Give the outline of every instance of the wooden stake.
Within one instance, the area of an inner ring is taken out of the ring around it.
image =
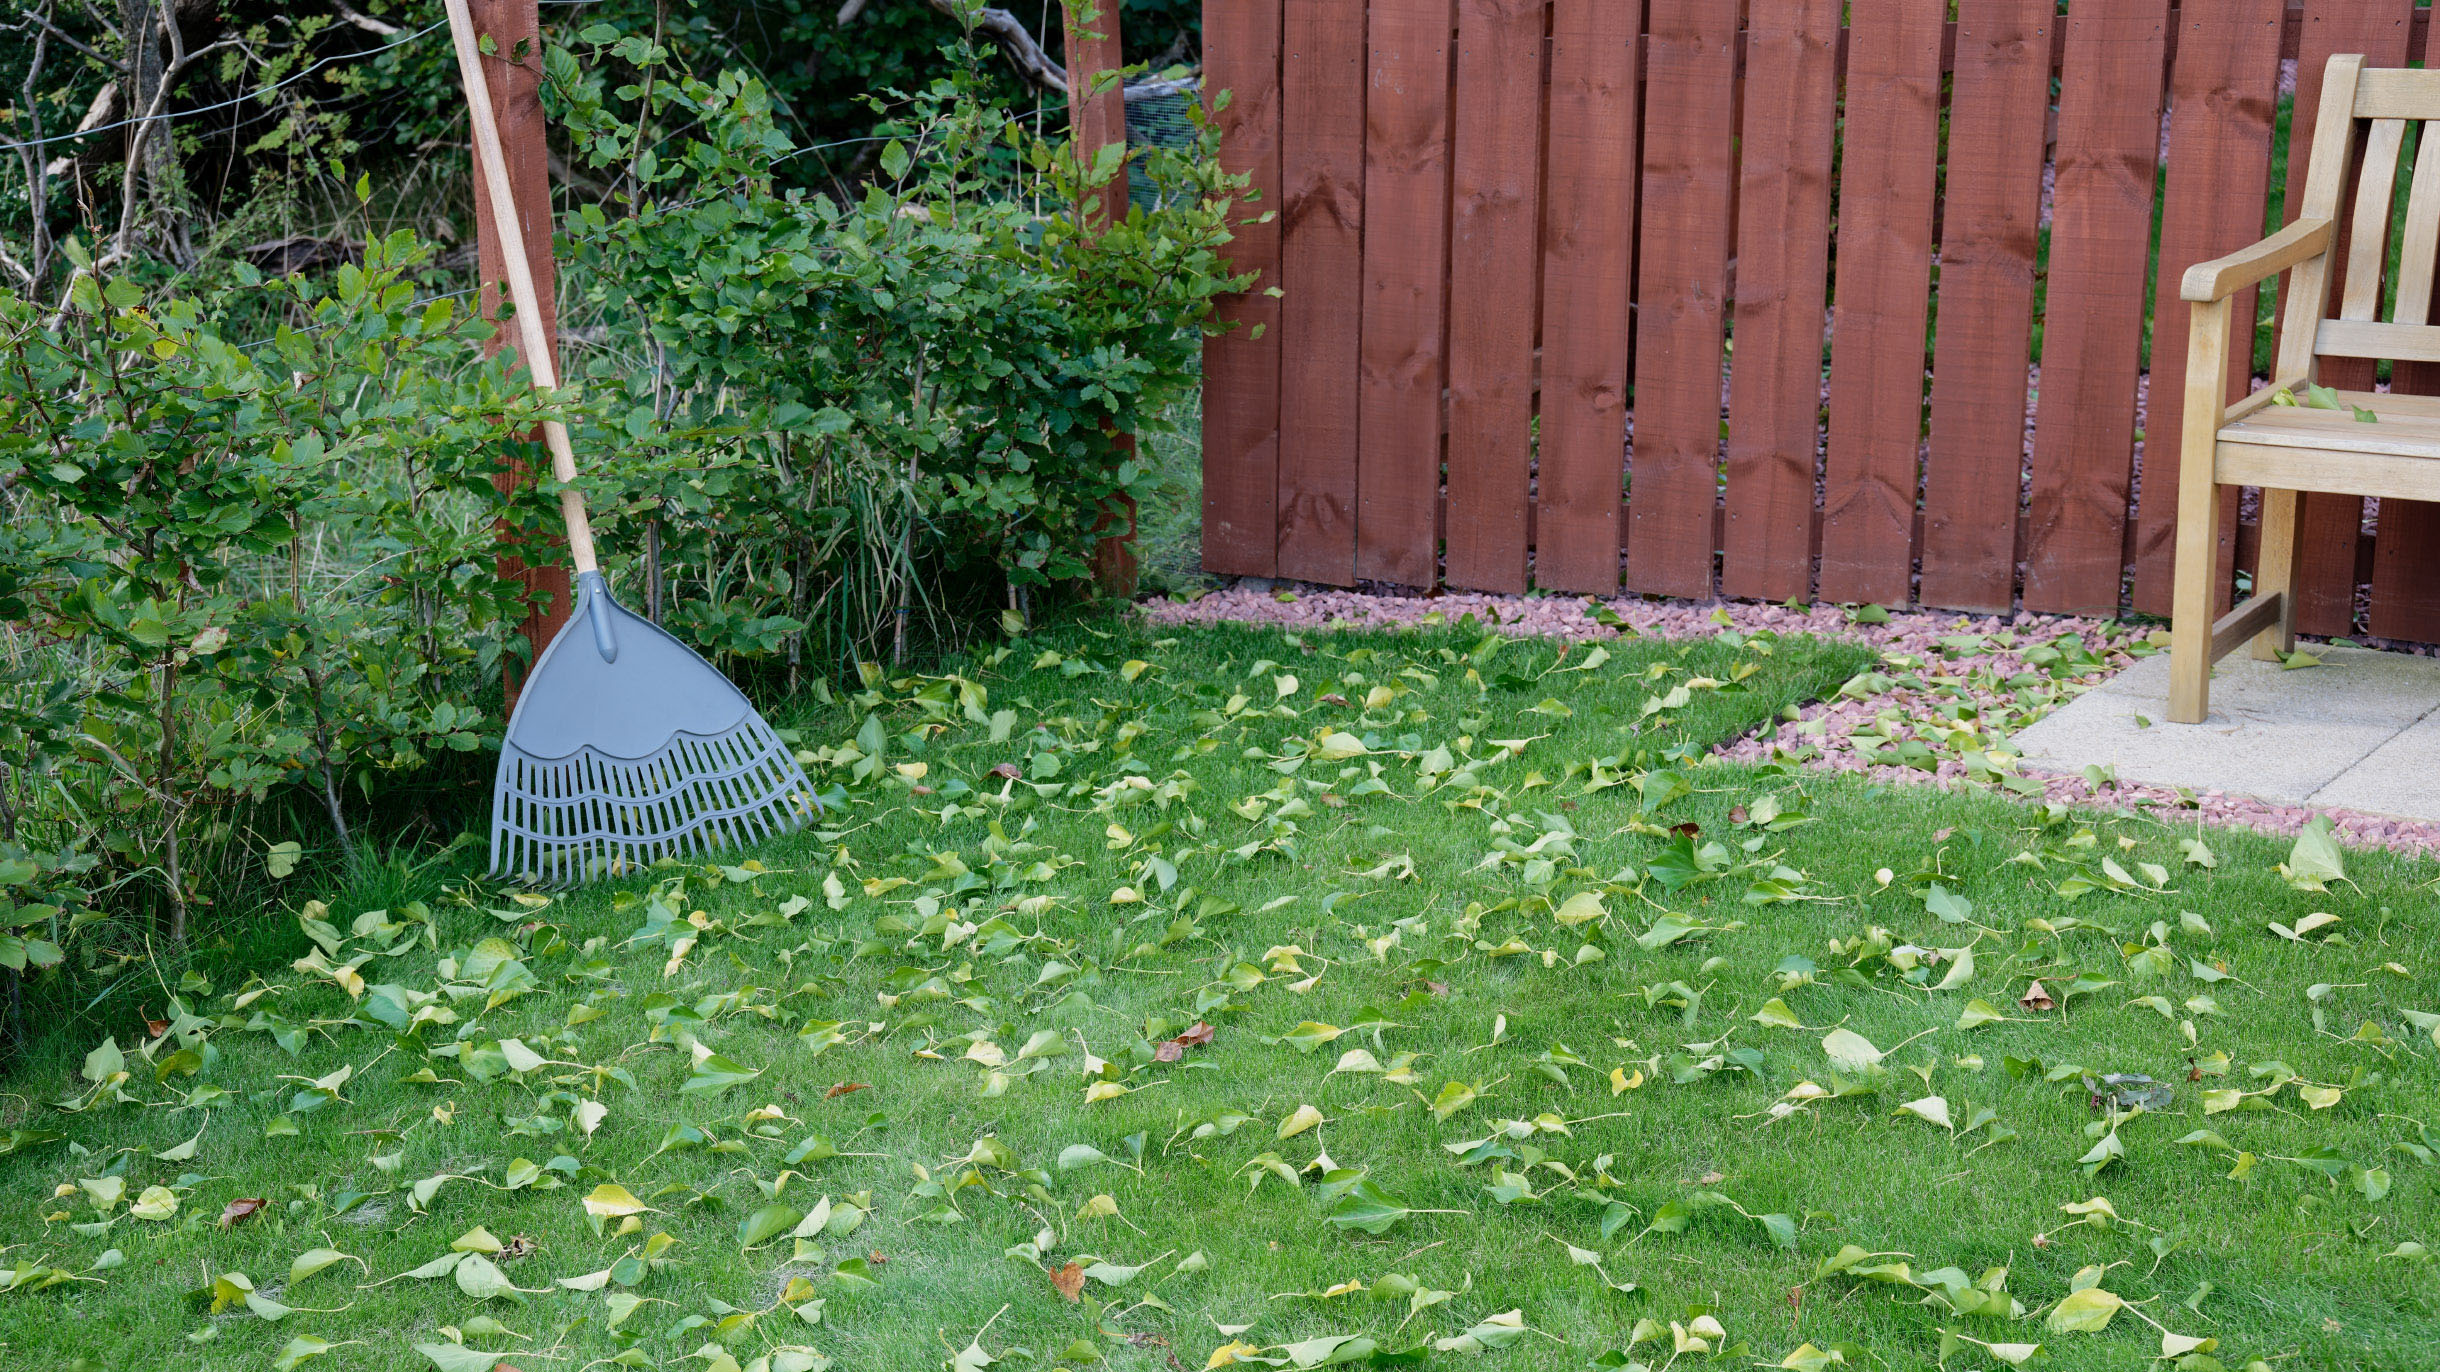
[[[555,276],[545,122],[539,101],[541,49],[537,0],[468,0],[478,33],[492,40],[484,61],[488,93],[522,220],[519,226],[544,318],[544,335],[556,341]],[[573,602],[569,573],[559,554],[561,539],[548,533],[527,544],[503,519],[495,524],[500,550],[497,561],[499,576],[523,583],[527,613],[520,628],[536,658],[565,622]],[[498,224],[479,168],[474,176],[481,314],[497,321],[508,298]],[[533,480],[533,470],[522,458],[511,456],[493,480],[504,499]],[[516,329],[503,326],[485,346],[490,354],[515,345]],[[522,675],[513,668],[505,674],[506,708],[514,710]],[[542,434],[538,428],[523,438],[539,444]]]
[[[1091,166],[1101,147],[1126,145],[1127,133],[1123,87],[1116,80],[1099,89],[1102,74],[1124,69],[1118,0],[1062,0],[1070,100],[1072,150],[1083,166]],[[1137,510],[1134,499],[1121,495],[1106,503],[1095,528],[1104,535],[1097,542],[1094,559],[1096,581],[1105,593],[1131,598],[1137,588],[1139,569],[1136,546]],[[1128,206],[1128,176],[1124,172],[1099,191],[1088,191],[1078,210],[1088,223],[1103,227],[1124,220]],[[1136,444],[1131,434],[1114,436],[1122,456],[1133,457]]]

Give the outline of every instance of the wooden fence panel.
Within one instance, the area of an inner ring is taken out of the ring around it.
[[[1222,575],[1272,576],[1276,568],[1276,482],[1279,437],[1280,309],[1270,291],[1278,286],[1280,233],[1275,219],[1265,222],[1279,203],[1279,159],[1281,7],[1277,0],[1206,0],[1207,88],[1229,98],[1213,117],[1222,137],[1222,162],[1233,173],[1250,175],[1257,200],[1238,209],[1233,240],[1226,250],[1233,272],[1261,274],[1248,290],[1221,302],[1218,316],[1236,327],[1207,341],[1204,356],[1202,566]]]
[[[1280,576],[1339,585],[1353,584],[1357,515],[1358,393],[1363,237],[1366,43],[1362,12],[1349,13],[1339,0],[1285,0],[1282,70],[1281,337],[1282,357],[1295,359],[1279,373],[1281,422],[1277,500],[1277,571]]]
[[[2324,67],[2333,53],[2364,53],[2367,67],[2403,66],[2407,56],[2412,0],[2311,0],[2305,7],[2287,177],[2287,218],[2293,219],[2306,177]],[[2346,634],[2352,629],[2364,506],[2362,498],[2309,493],[2299,501],[2303,548],[2294,571],[2298,631],[2321,635]],[[2322,364],[2322,383],[2344,389],[2371,389],[2376,364],[2363,359],[2332,359]],[[2342,203],[2339,244],[2333,251],[2329,281],[2343,283],[2352,208],[2352,195]],[[2334,283],[2328,305],[2335,314],[2339,291]]]
[[[1619,587],[1632,246],[1636,185],[1635,142],[1639,6],[1615,0],[1556,0],[1552,16],[1547,205],[1543,265],[1544,324],[1534,580],[1543,589],[1610,595]]]
[[[1920,597],[1926,605],[1993,613],[2009,610],[2015,591],[2029,358],[2038,256],[2044,148],[2025,132],[2048,118],[2054,0],[1962,0],[1957,26],[1928,445]]]
[[[2145,304],[2167,29],[2167,0],[2109,0],[2070,8],[2060,98],[2053,216],[2026,557],[2024,605],[2035,611],[2112,615],[2119,608]]]
[[[1647,29],[1642,225],[1638,256],[1636,420],[1631,454],[1627,583],[1636,591],[1699,597],[1711,595],[1720,436],[1725,287],[1735,146],[1723,133],[1734,129],[1736,7],[1711,0],[1652,0]]]
[[[2262,237],[2276,110],[2280,47],[2286,0],[2226,0],[2226,8],[2205,15],[2192,8],[2181,15],[2170,107],[2170,140],[2161,219],[2150,386],[2134,564],[2133,609],[2163,616],[2171,609],[2181,431],[2190,310],[2178,293],[2185,268],[2243,247]],[[2248,390],[2255,332],[2256,292],[2248,288],[2234,299],[2228,394],[2232,400]],[[2215,599],[2223,609],[2231,598],[2239,506],[2233,487],[2223,500]]]
[[[1933,203],[1938,161],[1944,0],[1853,0],[1848,68],[1846,136],[1842,165],[1820,595],[1830,601],[1903,603],[1909,600],[1922,417]]]
[[[1755,10],[1747,45],[1747,81],[1770,98],[1748,101],[1742,129],[1734,356],[1731,372],[1722,592],[1732,596],[1775,599],[1806,598],[1811,589],[1833,166],[1838,110],[1837,58],[1841,15],[1839,0],[1794,0]]]
[[[1450,39],[1454,24],[1452,0],[1374,0],[1370,7],[1366,159],[1367,238],[1364,253],[1356,572],[1359,577],[1415,586],[1436,584],[1446,313]]]
[[[2431,12],[2408,0],[2082,0],[1954,0],[1857,0],[1252,0],[1208,7],[1206,64],[1227,164],[1256,183],[1228,257],[1257,284],[1219,310],[1240,327],[1206,344],[1204,566],[1221,574],[1600,593],[1635,592],[1924,604],[1969,611],[2166,611],[2170,600],[2186,319],[2175,285],[2187,264],[2252,242],[2266,193],[2280,58],[2300,64],[2289,187],[2302,187],[2324,61],[2337,51],[2400,67],[2428,47]],[[2440,507],[2389,501],[2369,542],[2360,500],[2308,496],[2298,580],[2304,632],[2346,632],[2368,566],[2374,632],[2440,642]],[[2254,541],[2227,500],[2221,533],[2223,584]],[[2047,273],[2039,259],[2042,172],[2056,146],[2056,190]],[[2440,394],[2440,363],[2396,366],[2398,391]],[[2026,437],[2026,364],[2042,339],[2038,426]],[[2372,364],[2335,360],[2324,379],[2368,387]],[[1833,309],[1826,434],[1820,394],[1825,303]],[[2137,403],[2147,327],[2157,385]],[[2230,393],[2248,384],[2241,338]]]
[[[1449,298],[1449,389],[1445,577],[1452,587],[1519,593],[1527,588],[1527,517],[1533,412],[1544,0],[1459,0]]]

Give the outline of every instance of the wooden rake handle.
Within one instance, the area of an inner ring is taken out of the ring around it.
[[[536,389],[547,394],[558,386],[553,355],[525,247],[522,226],[480,60],[479,42],[466,0],[444,0],[457,60],[470,110],[478,168],[487,191],[521,337],[520,349]],[[555,477],[563,485],[560,501],[572,565],[578,576],[598,572],[598,563],[584,498],[573,485],[578,474],[566,426],[554,420],[543,425]]]

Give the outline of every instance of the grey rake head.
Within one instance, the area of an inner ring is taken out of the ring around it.
[[[576,610],[536,663],[507,727],[495,784],[491,839],[492,875],[562,887],[634,870],[665,857],[681,857],[762,839],[798,828],[820,809],[812,787],[787,746],[729,681],[682,642],[613,602],[599,572],[580,575]]]

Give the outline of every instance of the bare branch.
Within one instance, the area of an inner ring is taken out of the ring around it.
[[[46,12],[27,15],[29,19],[52,36],[109,69],[114,71],[125,72],[124,62],[106,56],[101,52],[57,26]]]
[[[42,21],[45,31],[37,33],[22,88],[27,134],[26,140],[11,142],[29,182],[27,188],[32,264],[29,268],[1,251],[0,256],[22,278],[29,295],[41,289],[43,276],[47,274],[51,243],[49,228],[46,172],[38,149],[44,140],[38,90],[46,60],[49,35],[48,0],[42,14],[34,16]]]
[[[358,28],[385,38],[395,38],[405,31],[400,27],[363,13],[347,4],[345,0],[332,0],[333,8],[343,20]]]

